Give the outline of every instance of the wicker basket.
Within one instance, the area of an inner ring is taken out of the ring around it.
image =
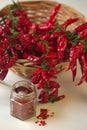
[[[38,0],[40,1],[26,1],[20,2],[20,3],[24,10],[25,9],[28,13],[28,14],[31,19],[31,21],[39,24],[46,21],[49,17],[50,14],[52,10],[58,2],[50,1],[42,1]],[[71,30],[77,26],[78,25],[84,22],[85,21],[85,17],[79,12],[72,8],[64,4],[62,4],[62,6],[58,14],[58,17],[55,19],[57,19],[59,23],[63,23],[66,19],[71,18],[79,17],[79,21],[69,27],[68,29]],[[32,74],[32,73],[38,66],[33,65],[33,63],[28,60],[23,59],[19,59],[16,63],[11,69],[13,71],[17,74],[26,78],[30,78]],[[6,12],[9,6],[9,5],[5,7],[1,10],[0,11],[0,21],[3,25],[3,19],[5,18]],[[57,68],[64,69],[67,64],[67,62],[63,63],[62,63],[55,68]]]

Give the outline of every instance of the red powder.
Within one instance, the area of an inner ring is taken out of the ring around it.
[[[37,117],[37,119],[46,119],[50,116],[48,114],[48,110],[46,109],[40,109],[40,113]]]
[[[54,112],[53,112],[49,114],[49,110],[47,109],[40,109],[40,113],[37,117],[38,120],[34,123],[38,123],[40,127],[41,126],[45,126],[47,124],[46,121],[47,118],[52,117],[54,116]]]

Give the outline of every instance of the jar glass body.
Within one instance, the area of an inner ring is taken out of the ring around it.
[[[17,82],[13,85],[10,97],[10,111],[11,115],[18,118],[22,120],[25,120],[32,117],[36,115],[36,93],[34,85],[30,82],[28,81],[19,81]]]

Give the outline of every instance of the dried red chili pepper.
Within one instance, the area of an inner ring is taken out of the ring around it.
[[[19,14],[18,15],[18,10],[16,10],[13,15],[15,19],[17,17],[18,21],[17,19],[17,23],[15,27],[17,31],[18,30],[20,32],[28,33],[30,29],[31,23],[29,18],[26,12],[22,10],[19,10]],[[16,15],[16,16],[14,15],[15,13]],[[18,20],[18,18],[19,18],[19,19]]]
[[[87,29],[84,30],[79,33],[80,37],[85,38],[83,39],[87,38]]]
[[[32,76],[37,76],[37,75],[41,75],[42,72],[42,69],[40,68],[37,69],[36,71],[33,72]],[[39,67],[39,66],[38,66]]]
[[[42,79],[41,79],[38,84],[37,88],[40,89],[44,89],[46,86],[45,81]]]
[[[62,95],[57,97],[59,98],[57,99],[61,100],[65,98],[65,95]]]
[[[41,79],[41,75],[40,74],[38,75],[33,75],[31,81],[32,83],[37,84],[38,84]]]
[[[56,78],[56,74],[60,73],[60,70],[54,70],[50,69],[52,70],[48,70],[48,73],[50,77],[51,79],[51,77]]]
[[[51,40],[55,38],[57,38],[65,34],[66,32],[64,30],[57,32],[53,32],[50,37]]]
[[[68,40],[66,37],[60,37],[57,42],[57,53],[58,61],[61,62],[63,58],[64,54],[64,52],[67,46]]]
[[[70,55],[69,60],[70,61],[69,65],[67,69],[68,70],[74,67],[76,61],[79,56],[83,51],[83,44],[84,43],[80,42],[76,45],[71,47],[70,51]]]
[[[80,83],[75,84],[78,85],[79,85],[84,82],[87,78],[87,61],[86,63],[85,55],[83,54],[81,54],[79,58],[79,59],[81,63],[81,67],[83,68],[82,71],[82,76],[79,82]]]
[[[54,27],[54,23],[44,23],[39,25],[38,26],[38,31],[48,31],[53,29]]]
[[[75,22],[76,22],[80,19],[78,18],[71,18],[67,19],[62,25],[61,24],[62,28],[66,29],[67,27]]]
[[[21,33],[14,39],[16,39],[15,43],[17,40],[17,44],[20,44],[22,48],[22,51],[31,45],[32,35],[31,34],[27,34]],[[14,44],[14,46],[15,46],[15,45]]]
[[[15,63],[17,61],[18,57],[13,48],[10,48],[9,52],[10,50],[10,54],[8,53],[5,54],[5,52],[3,53],[2,60],[0,64],[0,68],[3,70],[8,70],[8,68],[12,67]]]
[[[5,27],[7,27],[11,28],[11,20],[10,19],[6,19],[5,21],[6,25]]]
[[[56,67],[56,66],[58,63],[57,59],[48,59],[47,62],[48,67],[52,68]]]
[[[42,76],[43,80],[47,81],[48,83],[50,79],[49,73],[48,75],[48,71],[44,70],[42,70]]]
[[[47,59],[53,59],[57,58],[57,56],[56,52],[49,52],[46,56]]]
[[[41,36],[40,37],[41,40],[49,40],[50,36],[50,35],[51,34],[47,33]]]
[[[40,62],[40,57],[39,57],[29,54],[25,53],[27,54],[24,54],[24,58],[28,59],[28,60],[32,61],[36,64],[39,64]]]
[[[84,30],[87,29],[87,22],[84,23],[75,28],[75,32],[79,33]]]
[[[32,23],[30,27],[30,33],[33,34],[36,32],[37,28],[37,24],[33,23]]]
[[[72,73],[73,77],[73,82],[75,80],[77,67],[77,63],[75,61],[73,65],[71,68]]]
[[[6,51],[6,50],[8,47],[10,43],[11,39],[9,37],[5,36],[3,39],[3,41],[1,41],[0,46],[0,50],[4,51],[2,52]]]
[[[39,41],[38,46],[41,50],[42,53],[45,53],[46,51],[46,47],[44,43],[45,42],[40,42]]]
[[[8,72],[8,68],[7,70],[4,70],[0,69],[0,80],[4,80],[4,79],[6,76]]]
[[[53,90],[51,90],[49,97],[51,97],[51,98],[53,97],[53,99],[51,99],[52,102],[54,102],[52,101],[53,100],[55,101],[55,99],[57,100],[58,99],[58,88],[53,88]],[[50,99],[49,100],[50,100]]]
[[[50,88],[60,88],[60,85],[55,81],[51,81],[49,82],[50,84]]]
[[[38,97],[40,101],[38,101],[42,103],[46,103],[50,100],[48,100],[49,96],[49,93],[47,92],[45,92],[42,90],[39,95],[39,97]]]
[[[18,56],[14,49],[15,48],[12,48],[10,49],[12,56],[11,58],[9,53],[8,62],[7,60],[6,64],[5,68],[10,68],[15,64],[18,59]],[[9,58],[10,56],[10,60]]]
[[[53,22],[56,15],[61,7],[61,4],[58,4],[58,6],[57,4],[51,13],[50,18],[49,16],[48,22],[51,22],[49,23]]]

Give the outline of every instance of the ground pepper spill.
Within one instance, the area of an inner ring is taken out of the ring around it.
[[[39,116],[38,114],[36,118],[38,119],[34,122],[40,126],[44,126],[48,124],[47,123],[46,121],[49,117],[53,117],[54,116],[54,112],[50,112],[50,110],[42,108],[40,110]]]

